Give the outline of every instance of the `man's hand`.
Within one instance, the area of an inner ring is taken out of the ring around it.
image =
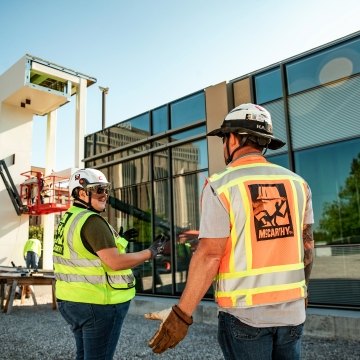
[[[171,308],[163,310],[159,312],[149,313],[144,315],[146,319],[155,320],[160,320],[161,322],[159,329],[149,341],[148,345],[151,347],[154,353],[161,353],[170,348],[174,348],[180,341],[184,339],[187,334],[189,326],[193,323],[193,319],[184,313],[183,314],[182,310],[176,305]]]
[[[128,229],[128,230],[124,232],[123,229],[123,227],[121,226],[119,231],[119,235],[124,238],[128,241],[130,241],[137,237],[138,235],[138,230],[137,230],[134,228]]]
[[[168,239],[170,238],[163,234],[161,234],[157,236],[152,244],[149,248],[152,254],[152,258],[153,258],[157,255],[162,253],[164,250],[166,243],[170,240]]]

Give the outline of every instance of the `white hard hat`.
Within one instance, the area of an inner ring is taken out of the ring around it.
[[[211,136],[218,136],[222,137],[229,133],[248,134],[260,138],[267,139],[267,147],[274,150],[278,149],[285,145],[284,142],[274,137],[273,134],[271,115],[266,109],[259,105],[249,103],[247,104],[243,104],[230,111],[225,118],[220,128],[213,130],[206,135]]]
[[[78,170],[71,175],[69,182],[69,191],[72,196],[72,194],[74,189],[79,187],[85,189],[90,189],[96,186],[110,186],[110,184],[107,180],[106,176],[99,170],[90,168],[85,168],[87,169],[82,169]]]

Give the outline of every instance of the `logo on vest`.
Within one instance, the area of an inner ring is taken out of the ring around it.
[[[270,240],[292,236],[294,234],[290,211],[289,212],[288,198],[284,184],[254,184],[248,186],[251,194],[256,237],[257,237],[257,241]]]
[[[64,254],[64,235],[65,225],[72,215],[71,213],[67,212],[66,212],[60,222],[54,237],[54,241],[53,252],[57,254],[62,255]]]

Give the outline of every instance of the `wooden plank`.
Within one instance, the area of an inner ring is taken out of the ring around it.
[[[1,303],[5,298],[5,289],[4,291],[5,284],[9,285],[9,290],[7,298],[6,297],[5,308],[1,305],[4,313],[10,313],[12,309],[13,303],[15,296],[16,286],[22,286],[21,303],[25,302],[24,301],[25,293],[26,293],[25,289],[28,285],[30,287],[30,291],[34,305],[38,305],[33,287],[33,285],[51,285],[52,291],[52,308],[56,311],[57,307],[55,292],[55,278],[53,275],[33,276],[14,276],[14,274],[4,273],[0,273],[0,283],[2,287],[0,290],[4,293],[0,293],[1,297]]]
[[[11,313],[14,299],[15,295],[16,288],[18,284],[17,285],[17,280],[13,280],[10,286],[8,298],[7,298],[4,310],[4,312],[8,314]]]

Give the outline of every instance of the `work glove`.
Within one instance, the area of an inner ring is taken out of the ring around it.
[[[148,249],[150,250],[152,254],[152,258],[153,258],[157,255],[162,253],[164,249],[166,244],[169,240],[169,237],[163,234],[161,234],[157,236],[154,241]]]
[[[163,310],[159,312],[149,313],[145,314],[144,317],[151,320],[160,320],[161,322],[159,329],[149,341],[148,345],[154,353],[161,353],[170,348],[174,348],[178,343],[184,339],[187,334],[189,326],[193,323],[193,319],[187,315],[176,305],[171,308]]]
[[[128,229],[128,230],[124,232],[123,229],[123,228],[121,225],[119,232],[119,236],[124,238],[128,241],[130,241],[134,239],[134,238],[138,236],[138,230],[137,230],[134,228]]]

